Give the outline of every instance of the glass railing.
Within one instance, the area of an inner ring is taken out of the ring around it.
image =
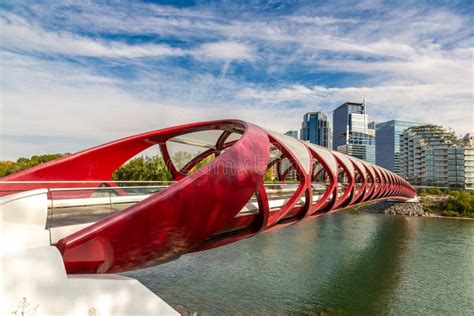
[[[160,184],[153,184],[145,186],[134,183],[128,183],[127,186],[107,187],[62,188],[53,188],[49,189],[48,207],[48,223],[47,228],[57,227],[71,225],[76,225],[95,222],[145,199],[148,197],[169,187],[170,183]]]
[[[136,187],[164,186],[162,185],[168,186],[175,181],[124,181],[102,180],[93,181],[0,181],[0,196],[2,196],[41,188],[46,189],[60,189],[64,191],[62,195],[63,199],[68,197],[68,191],[72,190],[81,189],[83,190],[80,195],[92,194],[101,189],[109,189],[118,191],[122,189],[126,189],[130,192],[133,192]],[[69,193],[70,198],[75,198],[74,194],[70,192]]]
[[[171,181],[162,182],[156,181],[61,181],[26,182],[12,183],[0,182],[0,189],[8,194],[34,189],[44,188],[48,190],[48,214],[46,227],[51,233],[51,242],[55,243],[60,239],[113,214],[123,210],[167,188],[175,182]],[[298,189],[300,182],[273,182],[264,184],[269,202],[270,210],[275,211],[285,205]],[[313,197],[313,203],[323,195],[327,188],[327,183],[312,183]],[[242,215],[247,212],[258,212],[258,201],[254,195],[242,210]],[[305,202],[304,195],[298,200],[296,205],[302,206]]]

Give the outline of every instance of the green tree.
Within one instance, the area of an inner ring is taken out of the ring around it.
[[[160,156],[154,156],[152,157],[138,157],[131,160],[117,169],[112,176],[113,180],[118,181],[169,181],[173,179],[165,164],[164,159]]]
[[[171,158],[172,161],[178,171],[182,169],[183,167],[195,157],[195,155],[191,153],[183,151],[179,151],[175,153],[174,153],[172,157]]]
[[[156,156],[150,157],[138,157],[130,160],[116,170],[113,174],[113,180],[118,181],[172,181],[172,176],[168,169],[164,160],[161,156]],[[185,165],[195,157],[195,155],[189,152],[179,151],[174,154],[171,159],[174,165],[179,172]],[[187,173],[190,174],[201,168],[214,159],[215,159],[215,155],[210,155],[199,162]]]
[[[16,164],[14,162],[10,161],[0,161],[0,177],[3,177],[13,173],[16,172],[15,169]]]

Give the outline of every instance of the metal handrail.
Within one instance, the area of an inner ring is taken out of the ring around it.
[[[47,180],[43,181],[0,181],[0,184],[43,184],[41,183],[48,184],[73,183],[106,183],[111,182],[119,184],[122,183],[174,183],[179,182],[174,180],[166,181],[155,181],[139,180],[135,181],[129,180],[124,181],[106,180],[67,180],[63,181],[57,180]],[[299,182],[294,182],[294,183],[286,181],[287,182],[271,182],[267,181],[263,183],[266,185],[292,185],[299,184]]]
[[[88,187],[68,188],[50,188],[49,191],[79,191],[84,190],[84,191],[88,190],[105,191],[109,191],[121,189],[135,189],[156,188],[166,188],[170,186],[168,185],[162,185],[160,186],[136,186],[116,187]]]
[[[105,183],[109,182],[120,183],[173,183],[178,182],[173,180],[165,181],[157,181],[139,180],[135,181],[129,180],[120,181],[112,180],[108,180],[56,180],[34,181],[0,181],[0,184],[39,184],[43,183],[47,184],[52,183],[50,184],[65,183]]]

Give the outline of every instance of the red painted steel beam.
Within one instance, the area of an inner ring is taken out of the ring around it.
[[[326,190],[318,201],[312,205],[308,213],[309,216],[313,215],[317,212],[324,209],[328,204],[331,208],[334,205],[337,198],[337,161],[331,153],[326,148],[311,144],[307,144],[311,154],[322,166],[322,170],[326,172],[329,182],[329,184]],[[328,200],[332,194],[332,198],[329,202]]]

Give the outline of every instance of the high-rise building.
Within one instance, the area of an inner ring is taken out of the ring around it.
[[[361,103],[347,102],[336,108],[333,113],[333,149],[356,157],[375,164],[375,137],[369,133],[368,123],[368,119],[366,111],[366,106],[365,101]]]
[[[328,119],[324,113],[320,112],[309,112],[304,115],[302,124],[300,132],[300,139],[306,141],[328,148],[330,148],[330,129]]]
[[[368,135],[375,137],[376,135],[376,127],[378,123],[376,121],[372,121],[368,123],[368,129],[367,131]]]
[[[409,121],[393,120],[376,124],[376,164],[389,170],[399,174],[400,170],[400,136],[408,127],[424,125],[427,123],[424,123]]]
[[[404,131],[400,137],[400,175],[413,184],[440,187],[457,187],[461,188],[474,189],[474,147],[470,146],[465,146],[462,140],[456,137],[454,133],[447,130],[440,126],[432,125],[424,125],[411,127]]]
[[[288,136],[295,137],[293,138],[298,138],[298,131],[294,130],[290,130],[284,133],[284,134]]]

